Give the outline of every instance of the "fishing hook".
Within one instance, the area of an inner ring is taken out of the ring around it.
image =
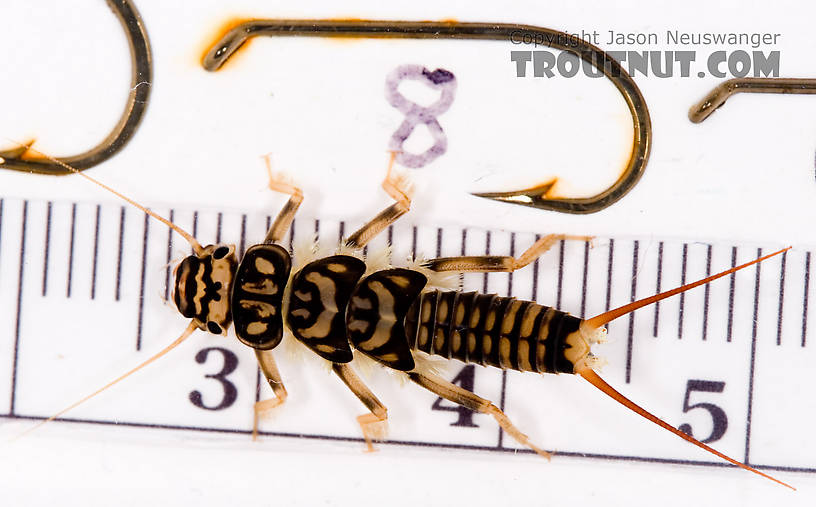
[[[103,162],[113,156],[125,146],[139,126],[146,109],[152,84],[152,65],[151,52],[148,37],[142,20],[131,0],[105,0],[122,25],[129,45],[132,64],[132,76],[129,96],[123,113],[118,122],[109,135],[97,146],[77,155],[56,159],[79,170],[87,169]],[[72,174],[65,167],[54,161],[26,155],[34,140],[20,147],[0,152],[0,168],[24,172],[55,175]]]
[[[733,95],[739,93],[762,93],[785,94],[816,94],[816,79],[786,78],[735,78],[725,81],[716,87],[699,102],[692,106],[688,115],[691,122],[700,123],[705,120],[716,110],[723,105]]]
[[[205,55],[202,64],[207,71],[216,71],[250,38],[261,35],[270,36],[362,37],[375,38],[509,40],[513,37],[529,37],[552,48],[573,53],[599,70],[614,84],[625,100],[632,116],[634,131],[632,151],[627,166],[614,184],[597,195],[580,198],[551,198],[547,196],[556,180],[532,188],[507,192],[479,193],[473,194],[481,197],[548,210],[579,214],[596,212],[607,207],[623,197],[640,179],[647,163],[651,142],[651,125],[647,105],[636,84],[619,63],[601,49],[581,39],[556,30],[526,25],[484,23],[380,21],[366,20],[302,20],[252,20],[244,22],[232,29],[219,39]]]

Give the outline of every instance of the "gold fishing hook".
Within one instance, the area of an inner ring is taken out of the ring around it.
[[[785,94],[816,94],[816,79],[788,78],[736,78],[725,81],[716,87],[699,102],[692,106],[688,115],[690,120],[694,123],[700,123],[705,120],[716,110],[724,104],[733,95],[739,93],[762,93]]]
[[[79,170],[87,169],[103,162],[114,155],[126,145],[138,127],[146,109],[152,84],[152,63],[150,46],[145,27],[139,14],[131,0],[106,0],[109,6],[121,23],[129,45],[132,64],[132,75],[129,96],[123,113],[118,122],[108,136],[98,145],[80,154],[56,159]],[[0,152],[0,168],[24,172],[57,175],[72,174],[64,166],[54,161],[27,154],[34,140],[20,147]]]
[[[367,20],[301,20],[249,20],[238,25],[221,37],[206,54],[202,63],[207,71],[216,71],[250,38],[258,36],[302,36],[382,38],[508,40],[512,37],[526,37],[556,49],[571,52],[601,71],[616,87],[626,102],[632,117],[634,131],[632,151],[627,165],[615,183],[600,193],[589,197],[575,198],[547,197],[556,180],[527,189],[506,192],[478,193],[474,195],[500,201],[567,213],[582,214],[596,212],[607,207],[623,197],[640,179],[647,163],[651,142],[651,125],[647,105],[636,84],[616,60],[599,48],[581,39],[556,30],[526,25],[487,23],[381,21]]]

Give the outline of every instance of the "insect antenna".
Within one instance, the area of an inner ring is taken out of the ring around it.
[[[575,371],[598,389],[625,407],[689,442],[743,469],[750,471],[795,491],[794,487],[756,469],[740,462],[710,447],[687,434],[675,428],[631,401],[608,384],[592,369],[584,365]],[[692,283],[655,295],[636,301],[589,319],[584,323],[592,329],[597,329],[611,321],[634,311],[640,308],[707,283],[750,266],[787,251],[792,247],[788,247],[783,249]]]
[[[636,301],[588,319],[585,324],[593,328],[598,328],[609,322],[643,307],[680,293],[687,291],[691,289],[710,282],[785,252],[793,247],[788,247],[776,252],[763,256],[751,261],[697,281]]]
[[[24,436],[29,434],[47,423],[54,420],[64,414],[99,394],[165,355],[184,341],[198,328],[194,321],[192,321],[178,338],[163,349],[135,367],[88,395],[75,402],[13,438],[12,440],[16,440]]]
[[[186,239],[189,242],[196,254],[201,254],[203,249],[198,241],[190,234],[175,224],[128,197],[96,179],[59,160],[31,147],[31,143],[24,144],[18,143],[25,147],[25,151],[31,151],[40,155],[99,186],[134,206],[155,219],[163,223]]]

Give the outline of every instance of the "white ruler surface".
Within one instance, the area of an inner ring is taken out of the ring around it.
[[[7,199],[0,200],[0,358],[0,397],[5,418],[34,420],[47,417],[152,354],[179,334],[186,323],[167,298],[168,262],[189,249],[178,236],[137,210],[108,204]],[[815,342],[810,304],[812,252],[795,249],[759,265],[621,318],[609,326],[610,343],[595,348],[609,363],[602,371],[607,380],[644,407],[736,458],[765,469],[814,473],[816,449],[805,421],[816,411],[816,403],[799,391],[809,381]],[[576,241],[562,242],[529,267],[512,274],[466,275],[463,288],[532,300],[587,317],[743,262],[776,249],[778,245],[731,245],[597,237],[595,247]],[[74,422],[214,432],[251,433],[253,402],[272,393],[261,382],[252,353],[235,340],[197,333],[176,352],[62,418]],[[501,406],[534,440],[564,456],[724,466],[710,457],[631,414],[572,376],[522,374],[453,363],[445,374]],[[368,382],[390,409],[390,433],[386,444],[527,453],[488,417],[462,411],[411,385],[403,387],[387,374],[370,372]],[[364,409],[342,385],[318,366],[283,353],[277,354],[290,398],[271,420],[262,423],[262,436],[363,442],[354,417]],[[481,254],[518,255],[536,239],[532,234],[412,225],[406,221],[390,228],[370,246],[371,252],[391,243],[395,265],[414,252],[426,257]],[[210,210],[158,210],[195,234],[202,243],[233,242],[240,253],[263,237],[272,217]],[[333,246],[360,224],[299,218],[284,242],[294,246],[316,235],[323,245]]]

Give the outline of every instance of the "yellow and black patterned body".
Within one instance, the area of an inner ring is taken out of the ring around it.
[[[246,345],[259,350],[268,350],[274,348],[281,342],[283,335],[282,303],[291,268],[291,259],[288,251],[276,244],[259,244],[249,248],[241,261],[236,274],[231,300],[236,334],[240,341]]]
[[[405,371],[414,369],[415,363],[412,352],[418,351],[464,362],[515,370],[542,373],[575,373],[575,365],[589,356],[589,344],[581,329],[582,320],[561,311],[531,302],[473,292],[431,290],[422,292],[428,279],[422,273],[408,269],[390,269],[373,273],[362,280],[352,294],[346,317],[348,339],[355,348],[390,368]]]
[[[408,269],[395,268],[374,272],[359,283],[352,294],[346,317],[346,325],[348,338],[355,348],[391,368],[403,371],[414,370],[415,364],[405,330],[405,317],[427,282],[427,277],[420,272]]]
[[[291,267],[290,254],[280,246],[272,244],[259,244],[249,248],[239,264],[236,262],[234,245],[211,245],[203,248],[201,253],[186,257],[176,268],[175,279],[174,302],[183,316],[193,319],[200,329],[223,336],[234,319],[236,335],[241,342],[253,348],[264,350],[273,348],[279,344],[283,335],[282,302]]]
[[[365,263],[358,258],[346,255],[335,255],[311,262],[295,274],[290,284],[289,303],[286,317],[288,325],[294,336],[318,355],[334,363],[349,363],[353,357],[346,330],[346,310],[352,292],[367,268]]]
[[[582,320],[559,310],[514,298],[468,292],[435,290],[423,293],[420,298],[412,307],[406,319],[407,336],[412,349],[465,362],[516,370],[543,373],[574,373],[576,363],[588,356],[589,346],[580,329]]]
[[[183,316],[197,320],[199,327],[223,335],[234,318],[236,334],[241,342],[255,349],[269,350],[281,343],[285,325],[299,341],[323,358],[334,363],[347,363],[353,360],[352,347],[390,368],[409,372],[415,368],[414,351],[487,366],[541,373],[574,373],[576,364],[589,356],[589,345],[581,331],[582,320],[552,308],[513,298],[474,292],[423,290],[428,280],[424,274],[413,269],[395,268],[376,271],[363,278],[367,266],[364,261],[350,255],[334,255],[309,262],[289,280],[292,259],[285,249],[275,244],[260,244],[250,248],[237,267],[232,246],[207,246],[202,254],[187,257],[177,268],[175,300]]]
[[[232,287],[236,265],[235,248],[231,245],[208,245],[199,254],[187,256],[175,269],[175,279],[174,302],[183,316],[194,320],[200,329],[216,334],[225,334],[232,320],[232,316],[229,298]]]

